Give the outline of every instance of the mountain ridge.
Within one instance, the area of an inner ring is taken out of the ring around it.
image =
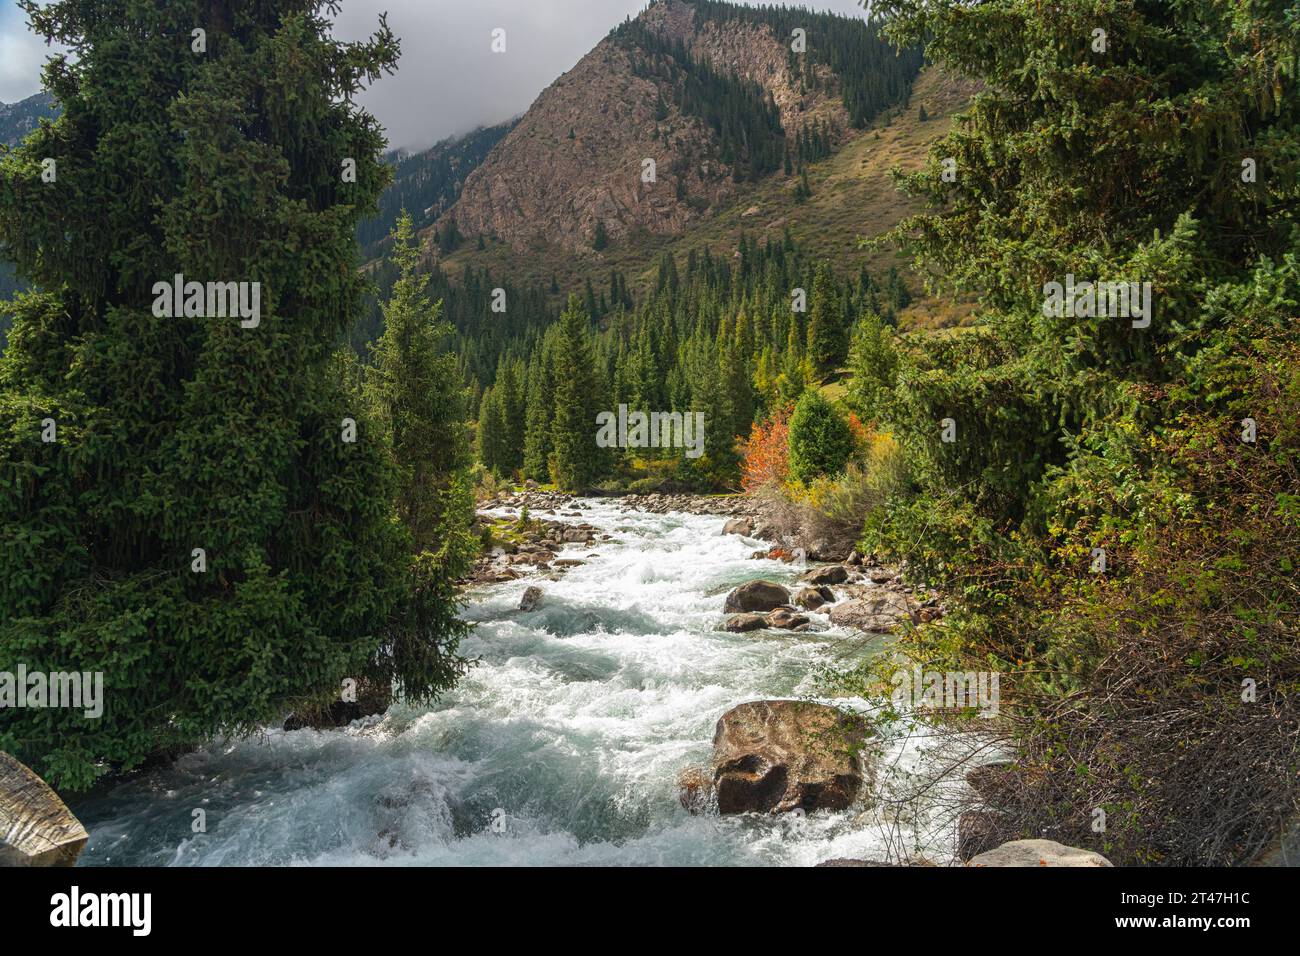
[[[832,147],[845,142],[854,119],[846,105],[848,88],[860,94],[863,83],[850,83],[822,60],[816,44],[838,29],[837,44],[857,43],[856,55],[840,55],[859,72],[877,68],[902,75],[891,94],[902,99],[920,66],[920,53],[897,56],[878,36],[871,22],[799,10],[770,11],[701,0],[655,0],[636,18],[625,21],[541,93],[512,130],[468,177],[456,203],[443,215],[462,235],[486,237],[522,250],[541,242],[578,254],[600,243],[598,233],[616,242],[636,235],[677,236],[727,206],[756,171],[771,172],[772,148],[748,120],[760,99],[776,111],[787,172],[792,168],[792,145],[810,129]],[[766,19],[786,16],[808,25],[808,53],[797,55]],[[859,96],[857,121],[864,124],[867,107]]]

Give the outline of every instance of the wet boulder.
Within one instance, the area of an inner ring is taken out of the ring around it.
[[[767,627],[777,629],[794,630],[810,623],[809,618],[791,608],[779,608],[769,613],[765,619]]]
[[[764,615],[756,613],[739,613],[731,615],[718,626],[718,630],[734,633],[739,633],[762,629],[769,627]]]
[[[724,713],[716,725],[712,766],[712,788],[720,813],[840,810],[851,804],[864,781],[861,751],[872,733],[866,719],[829,706],[806,701],[771,700],[744,703]]]
[[[744,536],[751,536],[754,529],[754,524],[752,519],[745,517],[743,518],[732,518],[726,521],[723,527],[722,534],[727,535],[732,534],[736,534]]]
[[[712,795],[712,779],[707,769],[692,766],[682,771],[678,779],[678,798],[683,807],[693,813],[701,813],[707,809]]]
[[[0,752],[0,867],[14,866],[27,867],[73,866],[88,840],[88,833],[59,797],[35,772],[7,753]]]
[[[768,612],[790,603],[790,594],[787,588],[777,583],[761,580],[755,580],[741,585],[728,594],[723,609],[728,613],[751,612]]]
[[[834,595],[827,586],[819,587],[804,587],[795,595],[794,604],[806,610],[815,610],[834,600]]]
[[[528,586],[522,595],[518,605],[518,610],[525,611],[530,611],[536,608],[542,599],[544,592],[540,587],[534,586]]]

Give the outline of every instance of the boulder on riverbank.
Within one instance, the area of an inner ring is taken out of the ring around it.
[[[0,752],[0,867],[28,867],[73,866],[88,840],[88,833],[59,797],[35,772],[7,753]]]
[[[803,574],[799,579],[802,583],[815,586],[820,585],[832,585],[844,583],[849,579],[849,572],[842,564],[832,564],[813,569]]]
[[[790,591],[778,583],[761,580],[755,580],[741,585],[728,594],[724,606],[724,611],[728,613],[753,612],[765,613],[790,603]]]
[[[860,751],[872,734],[865,718],[825,705],[805,701],[769,700],[741,704],[724,713],[716,725],[710,774],[690,776],[697,789],[705,778],[720,813],[812,811],[844,809],[853,801],[865,779]],[[698,793],[691,800],[699,803]]]
[[[833,606],[829,612],[831,623],[841,626],[852,627],[871,633],[887,633],[902,622],[916,619],[919,610],[915,601],[906,595],[895,591],[883,591],[873,596],[851,598]]]
[[[967,865],[971,867],[1110,867],[1114,866],[1103,856],[1093,851],[1067,846],[1054,841],[1041,839],[1011,841],[972,858]]]

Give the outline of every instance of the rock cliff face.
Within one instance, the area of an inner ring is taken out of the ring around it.
[[[614,37],[606,37],[573,68],[544,91],[511,132],[467,179],[457,204],[444,216],[454,217],[461,234],[491,236],[519,249],[541,241],[573,251],[591,249],[600,226],[611,241],[642,231],[657,235],[678,235],[725,204],[739,191],[715,130],[695,115],[685,115],[674,101],[668,76],[647,77],[634,60],[640,56]],[[734,20],[721,23],[700,18],[692,6],[679,0],[662,0],[641,13],[640,24],[662,38],[683,43],[692,57],[720,73],[757,84],[773,98],[788,138],[816,119],[842,132],[849,124],[831,71],[822,64],[814,68],[826,81],[819,90],[801,93],[798,79],[789,75],[789,39],[778,39],[767,25]],[[643,182],[643,162],[655,161],[655,183]]]
[[[629,54],[607,38],[546,90],[486,161],[470,175],[451,214],[464,235],[486,234],[518,247],[541,239],[572,250],[591,246],[600,222],[611,238],[620,238],[639,228],[658,234],[677,234],[705,210],[729,196],[732,185],[720,162],[710,131],[696,118],[684,116],[670,104],[665,119],[655,119],[660,100],[656,83],[633,74]],[[655,159],[656,183],[642,183],[642,160]]]

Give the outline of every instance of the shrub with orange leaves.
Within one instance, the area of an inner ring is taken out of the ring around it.
[[[748,493],[754,493],[764,486],[785,483],[789,473],[788,451],[788,427],[792,408],[788,406],[779,411],[765,422],[753,424],[749,438],[744,443],[742,449],[742,488]]]
[[[850,411],[847,415],[847,420],[855,449],[863,453],[869,448],[871,440],[875,432],[874,428],[863,423],[856,413]]]

